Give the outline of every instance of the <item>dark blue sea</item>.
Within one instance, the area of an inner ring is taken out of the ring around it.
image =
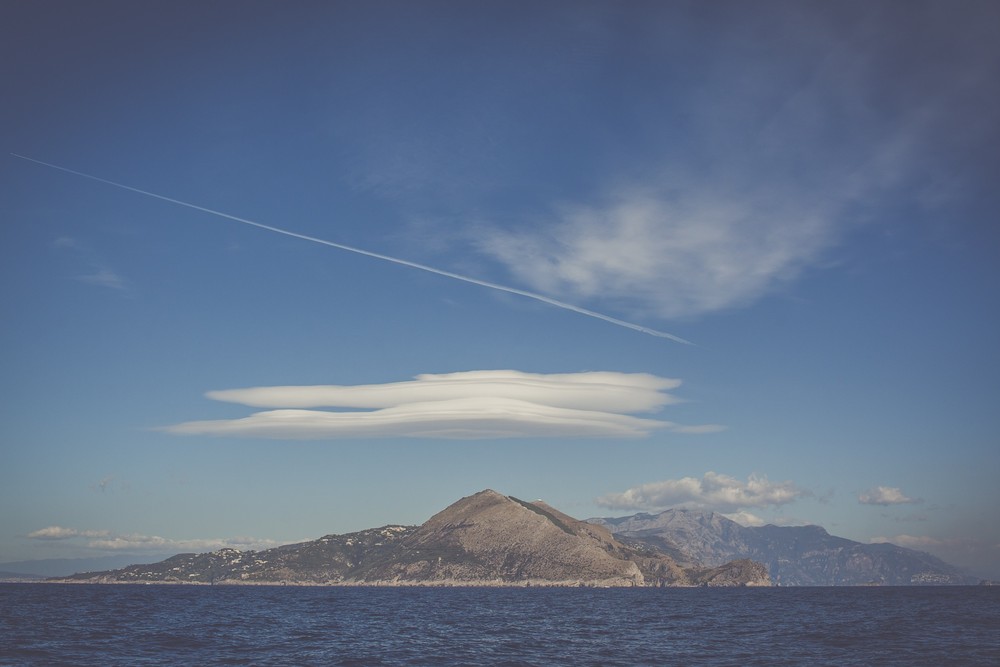
[[[1000,588],[973,587],[702,589],[365,588],[0,584],[0,665],[443,665],[629,666],[636,665],[1000,665]]]

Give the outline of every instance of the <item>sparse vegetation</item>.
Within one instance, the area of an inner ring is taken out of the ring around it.
[[[528,509],[546,518],[563,531],[571,535],[575,535],[575,532],[562,521],[552,514],[537,506],[509,495],[510,499]]]

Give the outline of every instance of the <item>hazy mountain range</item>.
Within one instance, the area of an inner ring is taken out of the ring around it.
[[[745,527],[717,513],[674,508],[654,515],[644,513],[618,518],[593,518],[589,522],[608,528],[619,540],[648,545],[671,555],[680,562],[689,561],[712,565],[736,559],[751,559],[766,564],[774,584],[789,586],[867,585],[976,584],[979,580],[929,554],[886,543],[866,544],[831,535],[819,526],[780,527],[776,526]]]
[[[57,558],[15,561],[0,563],[0,579],[6,580],[17,579],[39,579],[49,577],[60,577],[80,572],[89,571],[107,570],[124,567],[136,563],[141,557],[149,560],[167,558],[171,553],[165,553],[141,556],[133,554],[89,557],[85,558]]]

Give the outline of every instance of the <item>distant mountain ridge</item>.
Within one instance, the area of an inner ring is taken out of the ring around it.
[[[55,577],[67,576],[76,572],[103,570],[123,567],[136,562],[138,557],[134,554],[126,556],[120,555],[83,558],[64,558],[17,561],[0,563],[0,579],[4,580]],[[151,558],[164,558],[170,555],[169,553],[151,555]]]
[[[44,577],[37,575],[6,571],[0,570],[0,582],[6,583],[15,582],[26,582],[42,580]]]
[[[605,527],[619,539],[631,543],[645,544],[671,555],[681,562],[688,559],[710,565],[737,559],[751,559],[765,564],[774,583],[787,586],[882,585],[976,584],[979,580],[964,574],[957,568],[929,554],[885,543],[866,544],[831,535],[824,529],[816,525],[789,527],[773,526],[745,527],[717,513],[683,509],[672,509],[656,514],[641,513],[621,518],[594,518],[587,521]]]
[[[259,551],[222,550],[203,554],[179,554],[158,563],[130,566],[116,570],[79,574],[50,581],[110,583],[194,583],[352,585],[517,585],[630,586],[704,585],[708,586],[771,585],[764,565],[745,560],[705,567],[691,563],[680,564],[668,555],[648,545],[620,543],[606,528],[574,519],[539,501],[529,503],[488,489],[455,502],[420,526],[387,526]]]

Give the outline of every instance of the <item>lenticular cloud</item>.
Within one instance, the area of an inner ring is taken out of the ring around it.
[[[285,439],[326,439],[376,437],[399,437],[469,439],[534,437],[643,437],[656,430],[671,430],[683,433],[712,432],[721,426],[681,426],[668,421],[634,416],[634,413],[650,413],[679,400],[666,391],[680,386],[680,381],[642,373],[594,372],[567,374],[535,374],[505,370],[420,375],[411,381],[381,384],[254,387],[208,392],[208,398],[267,409],[239,419],[186,422],[165,429],[176,434]]]

